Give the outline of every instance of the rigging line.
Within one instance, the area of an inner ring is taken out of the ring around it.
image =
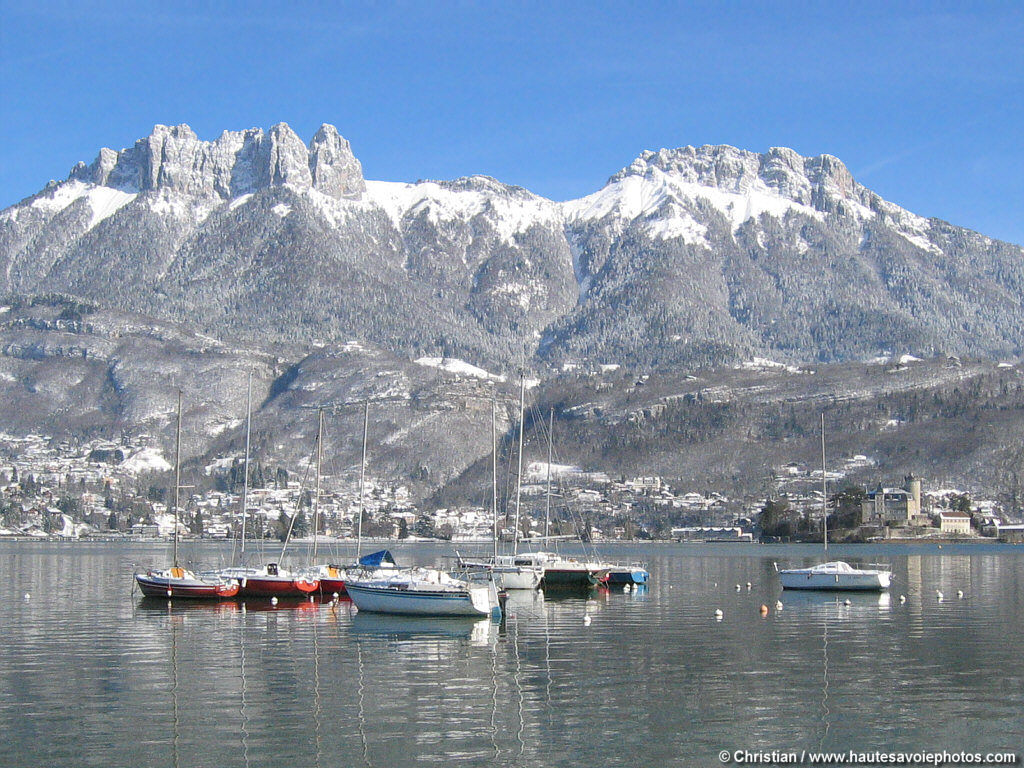
[[[291,517],[283,546],[280,553],[280,558],[283,562],[285,552],[291,539],[292,532],[295,522],[302,510],[302,498],[317,448],[315,443],[314,447],[306,464],[306,471],[300,484],[298,491],[298,498],[296,506],[295,514]]]

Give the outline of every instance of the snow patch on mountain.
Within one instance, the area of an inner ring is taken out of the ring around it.
[[[58,185],[51,190],[49,194],[42,193],[31,202],[30,206],[43,212],[54,213],[60,212],[73,202],[89,192],[90,185],[77,181],[70,181]]]
[[[483,369],[456,358],[436,357],[422,357],[413,361],[418,365],[436,368],[459,375],[465,375],[477,378],[499,381],[505,381],[505,376],[492,374]]]
[[[129,471],[137,473],[150,471],[151,472],[157,472],[168,471],[172,469],[172,465],[163,458],[161,451],[157,448],[145,448],[135,453],[120,464],[119,466]]]
[[[526,231],[535,225],[560,226],[558,205],[547,199],[517,190],[519,194],[508,193],[492,180],[482,180],[476,187],[477,178],[472,178],[443,184],[431,181],[424,181],[413,184],[394,182],[366,181],[366,199],[383,210],[399,230],[407,217],[425,215],[428,221],[435,226],[450,221],[468,222],[483,214],[492,225],[503,242],[515,245],[515,235]]]
[[[657,238],[680,237],[689,244],[705,244],[706,227],[697,221],[695,206],[703,202],[723,214],[736,232],[747,220],[767,214],[780,219],[791,211],[821,219],[824,215],[812,207],[786,198],[759,179],[752,182],[742,191],[734,192],[687,181],[672,173],[668,173],[656,167],[648,167],[642,175],[629,174],[612,181],[601,190],[591,195],[562,204],[562,210],[568,222],[599,220],[611,216],[626,224],[641,219],[651,219],[647,230]]]
[[[279,203],[271,208],[271,211],[276,215],[281,218],[286,217],[292,211],[292,207],[288,205],[283,203]]]
[[[105,187],[95,187],[87,192],[87,198],[92,210],[92,216],[86,230],[90,230],[102,221],[117,212],[120,208],[134,200],[137,195]]]
[[[228,206],[228,210],[234,210],[248,203],[253,198],[253,193],[249,193],[238,196],[229,202]]]

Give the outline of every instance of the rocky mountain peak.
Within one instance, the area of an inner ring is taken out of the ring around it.
[[[322,125],[308,146],[283,122],[275,125],[267,132],[257,128],[236,132],[225,131],[213,142],[202,141],[188,125],[170,126],[156,125],[150,135],[136,142],[134,146],[116,152],[104,147],[91,165],[79,163],[70,171],[69,178],[132,193],[164,189],[195,197],[229,199],[268,187],[287,184],[302,188],[313,188],[333,198],[359,197],[365,189],[361,166],[353,155],[349,144],[333,126]]]
[[[366,190],[361,165],[352,153],[349,142],[340,135],[334,126],[324,123],[319,129],[309,144],[309,164],[313,187],[326,195],[336,198],[353,198],[361,196]]]
[[[866,204],[867,190],[856,183],[846,166],[837,158],[827,155],[807,158],[787,147],[774,147],[761,154],[725,145],[703,145],[644,152],[628,166],[609,179],[609,185],[631,176],[651,177],[661,172],[683,182],[736,194],[745,194],[756,189],[765,189],[798,204],[813,206],[821,210],[834,210],[836,200],[847,200]]]

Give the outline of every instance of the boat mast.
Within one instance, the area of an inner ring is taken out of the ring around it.
[[[828,550],[828,536],[827,517],[828,513],[827,494],[826,464],[825,447],[824,413],[821,413],[821,445],[822,467],[822,482],[823,504],[823,534],[824,552],[827,557]]]
[[[368,420],[369,401],[367,400],[364,405],[364,417],[361,458],[359,490],[359,505],[357,529],[357,549],[356,556],[357,566],[359,561],[361,552],[361,533],[365,494],[364,495],[365,481],[366,453],[367,440]]]
[[[493,530],[493,554],[494,558],[492,562],[496,565],[498,554],[498,517],[497,494],[497,450],[496,427],[496,410],[497,406],[496,397],[492,400],[491,426],[492,448],[492,508]]]
[[[318,415],[317,447],[316,466],[315,494],[313,501],[313,544],[311,556],[311,564],[316,561],[318,540],[317,536],[319,525],[319,505],[321,478],[322,444],[323,426],[323,408],[318,408]]]
[[[182,394],[180,389],[178,389],[177,396],[177,418],[175,452],[175,485],[173,497],[174,509],[173,564],[175,568],[179,567],[178,556],[178,517],[180,482],[180,454],[181,432],[182,398]]]
[[[518,453],[517,486],[516,491],[515,522],[513,540],[513,556],[518,554],[519,529],[520,521],[521,489],[523,454],[523,442],[525,402],[525,371],[521,377],[519,432],[518,440],[519,444]]]
[[[245,451],[243,473],[243,484],[241,498],[241,510],[242,514],[240,550],[243,557],[245,550],[246,521],[247,507],[247,494],[249,470],[249,464],[251,429],[251,404],[252,382],[252,371],[250,370],[248,378],[246,416],[246,430]]]
[[[553,408],[551,408],[549,414],[548,446],[547,469],[546,506],[544,533],[545,541],[548,541],[549,531],[551,500],[551,468],[552,456],[553,434]]]

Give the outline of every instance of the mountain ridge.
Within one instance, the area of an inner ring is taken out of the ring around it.
[[[0,212],[0,289],[13,293],[63,292],[120,309],[193,324],[205,332],[253,340],[328,342],[358,337],[410,358],[425,355],[456,356],[509,371],[526,359],[536,365],[617,362],[644,368],[731,363],[761,355],[793,362],[869,358],[886,351],[1015,356],[1024,348],[1024,249],[906,211],[856,182],[842,161],[828,154],[808,158],[781,146],[759,154],[721,144],[643,152],[592,195],[559,203],[487,176],[409,183],[366,180],[347,140],[325,123],[306,144],[283,122],[270,128],[228,132],[204,142],[187,126],[156,126],[150,135],[117,152],[103,148],[91,164],[76,164],[67,178]]]

